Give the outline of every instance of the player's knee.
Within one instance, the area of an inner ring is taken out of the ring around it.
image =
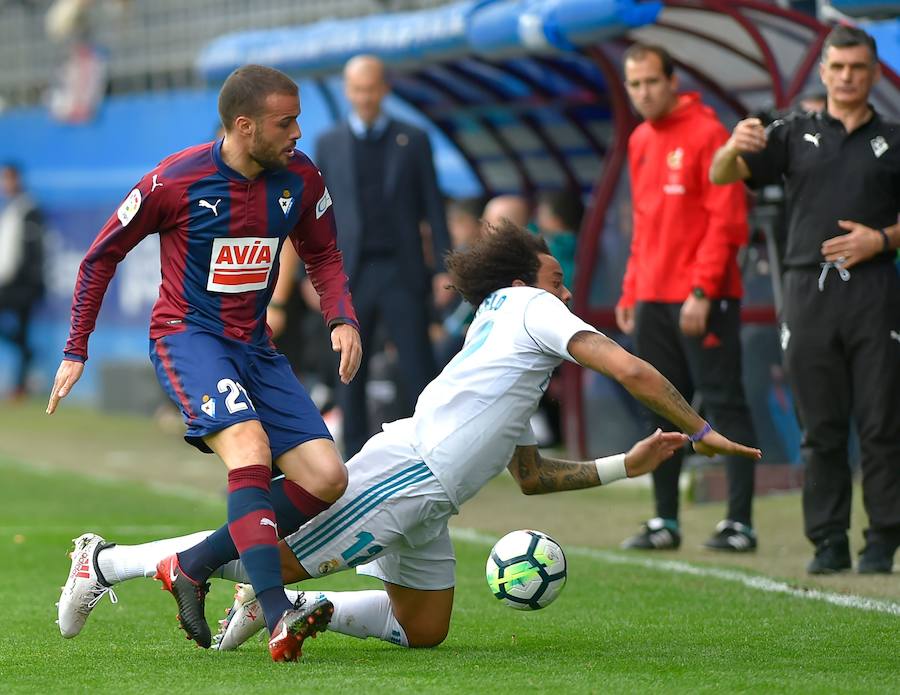
[[[425,620],[413,621],[409,626],[404,626],[404,630],[406,634],[409,647],[414,648],[428,648],[435,647],[442,643],[447,637],[449,629],[449,621],[431,620]]]
[[[323,466],[320,472],[319,483],[321,486],[319,496],[327,501],[331,502],[336,500],[345,492],[348,482],[348,475],[346,467],[338,458],[327,466]]]
[[[449,629],[449,625],[441,627],[433,627],[407,633],[407,639],[410,648],[432,648],[438,646],[446,639]]]

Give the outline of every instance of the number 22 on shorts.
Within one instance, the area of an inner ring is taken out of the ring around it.
[[[242,385],[229,378],[223,378],[218,381],[217,386],[218,392],[223,394],[227,393],[225,400],[225,405],[229,413],[232,414],[245,410],[249,407],[255,411],[255,408],[248,394]],[[246,403],[239,400],[242,396]]]

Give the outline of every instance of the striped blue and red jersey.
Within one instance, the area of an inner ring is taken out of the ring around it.
[[[160,293],[151,313],[150,335],[153,339],[183,330],[186,325],[197,326],[242,342],[268,342],[270,334],[265,323],[266,308],[271,297],[279,268],[279,253],[286,238],[290,238],[320,296],[321,310],[329,326],[344,322],[358,327],[340,252],[336,244],[336,231],[331,199],[319,171],[307,156],[297,150],[285,170],[267,170],[251,181],[226,165],[221,156],[222,141],[191,147],[168,157],[142,178],[102,228],[80,265],[74,292],[70,331],[64,354],[68,359],[86,360],[88,337],[93,330],[103,297],[119,262],[145,237],[156,232],[160,237],[161,275]]]

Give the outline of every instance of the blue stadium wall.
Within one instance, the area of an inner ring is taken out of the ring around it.
[[[35,382],[49,387],[66,338],[72,289],[80,260],[103,223],[142,174],[167,154],[198,141],[212,138],[216,126],[215,93],[209,91],[127,96],[111,100],[104,105],[93,122],[79,126],[54,122],[42,107],[19,110],[0,116],[0,127],[7,136],[0,145],[0,160],[17,162],[23,169],[27,187],[42,208],[48,221],[47,296],[35,322],[30,342],[36,348]],[[117,272],[102,308],[97,331],[90,343],[92,369],[86,370],[84,382],[73,393],[73,397],[90,398],[96,394],[97,364],[104,359],[133,359],[147,352],[147,318],[158,289],[158,246],[152,238],[142,243]],[[0,394],[10,387],[15,354],[5,345],[0,345]]]

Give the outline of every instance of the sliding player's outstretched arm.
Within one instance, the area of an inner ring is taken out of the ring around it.
[[[530,495],[588,488],[607,484],[623,477],[635,477],[651,472],[689,440],[683,433],[658,431],[636,443],[627,453],[590,461],[570,461],[541,456],[536,445],[517,446],[508,468],[524,494]]]
[[[717,454],[743,456],[758,460],[761,456],[760,450],[732,442],[714,430],[695,412],[672,384],[649,363],[629,353],[616,343],[602,334],[582,330],[572,337],[568,345],[569,353],[582,365],[616,380],[636,398],[652,410],[668,420],[685,433],[691,433],[694,449],[699,453],[709,456]]]

